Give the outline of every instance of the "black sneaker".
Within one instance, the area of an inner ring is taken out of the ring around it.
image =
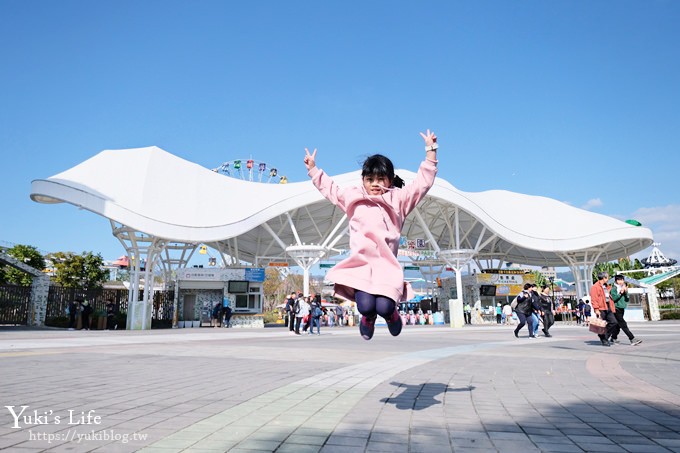
[[[609,341],[605,340],[601,340],[602,346],[604,346],[609,347],[610,345]]]
[[[403,323],[398,311],[395,306],[395,310],[392,315],[391,319],[386,320],[388,328],[392,336],[398,336],[402,329]]]
[[[611,342],[612,343],[617,345],[621,343],[620,342],[618,339],[612,339]]]
[[[365,316],[362,316],[359,326],[361,336],[366,340],[370,340],[374,334],[376,317],[375,316],[371,319],[369,319]]]

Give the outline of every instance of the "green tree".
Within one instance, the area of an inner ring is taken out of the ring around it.
[[[539,289],[545,284],[551,285],[550,284],[550,283],[543,273],[537,270],[535,270],[531,272],[534,276],[534,281],[536,285]]]
[[[265,269],[265,280],[263,284],[263,289],[265,300],[264,307],[264,311],[272,311],[279,301],[284,299],[285,294],[283,292],[283,278],[282,276],[277,268],[270,267]]]
[[[680,277],[675,277],[671,279],[673,292],[673,297],[675,302],[677,303],[678,295],[680,295]]]
[[[291,274],[286,277],[284,285],[284,291],[289,293],[293,291],[303,291],[303,285],[304,279],[303,275],[299,274]]]
[[[608,273],[611,278],[622,271],[627,271],[641,269],[645,269],[641,262],[637,259],[633,261],[626,257],[627,258],[622,258],[617,261],[596,264],[594,268],[592,277],[593,279],[593,283],[598,280],[597,276],[598,273],[604,271]],[[646,276],[646,272],[624,272],[625,276],[638,280]]]
[[[610,277],[612,277],[618,273],[618,263],[614,262],[606,262],[604,263],[598,263],[594,266],[592,276],[592,281],[593,285],[598,280],[597,275],[601,272],[607,272]]]
[[[100,254],[95,255],[91,252],[84,252],[79,255],[69,252],[58,252],[48,256],[54,264],[55,271],[55,275],[54,279],[57,284],[64,287],[83,289],[85,290],[90,289],[102,288],[104,282],[108,279],[109,273],[104,267],[104,261]]]
[[[7,250],[7,254],[24,263],[40,271],[45,268],[45,260],[41,253],[33,246],[25,245],[17,245]],[[31,286],[33,277],[31,275],[10,266],[4,266],[0,271],[0,283],[5,284],[11,284],[25,286]]]
[[[630,271],[644,268],[643,264],[637,259],[631,261],[629,257],[618,259],[618,266],[617,273],[624,271]],[[646,276],[645,272],[624,272],[625,276],[638,280]]]

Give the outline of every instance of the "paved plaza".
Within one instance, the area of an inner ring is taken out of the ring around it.
[[[378,327],[373,341],[362,341],[356,328],[322,329],[322,336],[290,336],[285,328],[247,329],[194,329],[135,331],[68,331],[53,329],[0,328],[0,370],[2,405],[0,419],[0,449],[19,452],[223,452],[523,452],[680,452],[680,322],[631,323],[631,329],[644,343],[631,347],[623,336],[621,344],[606,348],[585,327],[555,325],[552,338],[515,338],[508,326],[463,327],[407,326],[400,337],[392,338],[384,327]]]

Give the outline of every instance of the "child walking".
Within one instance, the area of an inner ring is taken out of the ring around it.
[[[368,157],[362,165],[362,186],[340,188],[331,177],[315,165],[316,148],[311,154],[307,148],[304,162],[313,183],[323,196],[347,214],[349,220],[350,242],[350,256],[333,267],[327,274],[327,278],[335,283],[335,292],[343,298],[356,301],[358,310],[362,315],[359,331],[365,340],[370,340],[374,333],[376,317],[380,315],[385,319],[391,335],[398,336],[402,328],[402,321],[398,311],[398,302],[408,300],[410,287],[404,283],[403,270],[397,259],[397,255],[401,231],[406,218],[433,185],[437,171],[436,164],[437,137],[428,129],[426,134],[420,133],[425,142],[426,158],[421,164],[416,177],[408,186],[403,187],[403,180],[395,175],[393,163],[386,157],[378,154]]]

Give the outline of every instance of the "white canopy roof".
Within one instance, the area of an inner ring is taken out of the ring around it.
[[[104,151],[74,167],[51,177],[32,181],[31,199],[43,203],[66,202],[91,211],[145,234],[175,242],[208,244],[239,259],[254,263],[269,259],[277,260],[286,259],[285,247],[297,244],[326,244],[336,251],[347,247],[346,221],[342,212],[322,197],[309,181],[285,184],[267,184],[226,177],[155,147]],[[426,238],[440,249],[473,249],[478,259],[494,259],[532,265],[565,266],[617,259],[643,250],[652,244],[652,231],[607,216],[583,210],[552,199],[498,190],[473,193],[459,190],[443,179],[437,178],[434,186],[405,224],[403,235],[410,239]],[[333,176],[340,185],[360,184],[360,171]],[[398,169],[398,173],[407,183],[415,177],[414,172]],[[459,227],[456,235],[456,215]]]

